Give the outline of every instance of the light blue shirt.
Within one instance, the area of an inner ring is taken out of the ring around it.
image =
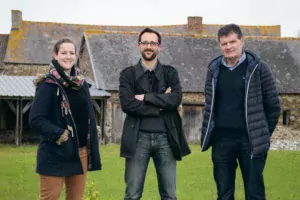
[[[238,67],[244,60],[245,62],[246,56],[245,52],[244,51],[241,57],[240,57],[238,61],[234,66],[229,66],[231,65],[227,64],[224,58],[223,56],[222,63],[223,65],[231,70],[231,71]]]

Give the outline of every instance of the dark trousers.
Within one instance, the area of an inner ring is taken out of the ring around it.
[[[126,159],[125,174],[125,184],[126,182],[125,200],[137,200],[141,199],[144,186],[145,178],[150,158],[152,157],[153,159],[157,175],[159,192],[162,200],[176,200],[176,161],[174,157],[170,146],[167,137],[166,133],[151,133],[139,132],[139,136],[138,141],[136,152],[134,158]]]
[[[216,184],[217,188],[218,196],[217,200],[234,200],[236,169],[239,163],[244,183],[245,197],[246,200],[265,200],[265,190],[263,176],[263,172],[266,160],[267,154],[251,157],[251,152],[248,138],[247,133],[243,131],[241,132],[231,133],[226,131],[222,132],[216,130],[213,132],[212,145],[212,159],[214,167],[213,169],[214,177]]]

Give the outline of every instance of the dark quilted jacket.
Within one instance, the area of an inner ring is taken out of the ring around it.
[[[268,66],[253,53],[245,50],[247,56],[248,64],[245,77],[245,117],[251,150],[251,155],[253,156],[268,152],[270,145],[270,138],[278,122],[278,119],[280,115],[280,105],[279,98],[274,79]],[[211,145],[211,135],[215,125],[214,104],[214,99],[219,73],[219,67],[223,57],[219,56],[211,62],[208,68],[205,86],[205,102],[201,141],[202,151],[206,151]]]

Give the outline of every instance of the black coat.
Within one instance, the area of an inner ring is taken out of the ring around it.
[[[262,61],[253,53],[246,51],[246,54],[248,62],[245,78],[245,118],[252,156],[259,155],[267,152],[270,146],[270,138],[278,122],[278,119],[280,115],[280,106],[279,97],[273,77],[270,70],[266,64]],[[202,151],[207,150],[211,145],[211,135],[214,128],[215,122],[214,106],[215,102],[214,100],[219,74],[221,61],[223,57],[219,56],[211,62],[208,68],[205,86],[205,102],[201,141]]]
[[[83,171],[79,155],[78,140],[76,131],[74,131],[74,138],[70,135],[68,140],[57,146],[56,141],[67,127],[67,124],[72,126],[73,130],[76,130],[76,126],[73,122],[69,114],[63,117],[61,108],[62,96],[64,92],[63,87],[57,82],[53,82],[51,78],[52,83],[45,81],[40,82],[36,89],[35,97],[30,112],[29,119],[29,123],[36,133],[40,134],[40,142],[37,154],[37,163],[36,172],[40,174],[51,176],[69,176],[79,174],[83,174]],[[100,155],[99,151],[96,125],[94,112],[91,101],[88,84],[85,82],[82,88],[87,95],[88,105],[91,122],[90,123],[90,133],[91,137],[87,146],[91,153],[88,156],[88,170],[100,170],[101,166]]]
[[[130,158],[134,156],[136,149],[139,127],[140,118],[150,116],[163,116],[167,128],[168,140],[172,149],[173,154],[176,160],[181,160],[183,156],[187,155],[191,152],[188,146],[185,136],[183,132],[181,118],[177,109],[181,102],[182,98],[182,93],[177,70],[170,66],[158,64],[155,70],[155,74],[158,82],[159,91],[155,93],[149,93],[149,90],[147,81],[141,77],[144,72],[140,62],[137,65],[126,68],[120,74],[119,97],[122,109],[127,115],[124,123],[121,144],[121,156],[123,157]],[[134,98],[135,94],[145,94],[144,101],[139,101]],[[168,94],[164,94],[168,87],[172,87],[172,92]]]

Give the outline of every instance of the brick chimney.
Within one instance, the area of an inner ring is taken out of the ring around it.
[[[11,13],[12,26],[11,28],[12,32],[13,30],[17,30],[21,28],[23,18],[22,20],[22,12],[18,10],[12,10]]]
[[[188,21],[187,28],[188,26],[188,31],[198,32],[202,32],[203,28],[202,19],[202,17],[196,16],[190,16],[189,18],[188,16]]]

